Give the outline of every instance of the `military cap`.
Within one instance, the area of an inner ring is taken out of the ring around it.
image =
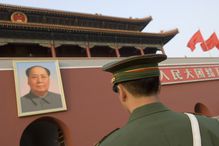
[[[133,56],[117,61],[112,62],[105,65],[101,68],[105,71],[112,73],[113,75],[112,83],[115,85],[116,84],[123,82],[134,80],[151,77],[159,76],[160,74],[160,72],[158,67],[158,63],[166,59],[167,57],[166,55],[162,54],[144,54],[146,55],[137,56]]]

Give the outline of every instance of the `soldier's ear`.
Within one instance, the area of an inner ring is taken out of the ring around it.
[[[127,98],[127,94],[125,89],[124,88],[120,83],[118,86],[118,91],[119,97],[122,102],[125,102]]]

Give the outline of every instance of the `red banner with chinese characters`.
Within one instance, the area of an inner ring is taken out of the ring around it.
[[[215,80],[219,79],[219,64],[208,64],[202,65],[196,64],[198,65],[181,65],[175,66],[177,65],[163,66],[159,67],[160,69],[160,73],[161,73],[160,77],[162,84],[162,85],[169,84],[181,83],[188,82],[204,81],[209,80]]]

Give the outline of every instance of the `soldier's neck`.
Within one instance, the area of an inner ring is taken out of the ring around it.
[[[127,107],[130,113],[132,113],[135,109],[148,104],[154,103],[159,101],[157,96],[149,96],[145,97],[133,98],[129,99],[132,100],[128,106],[127,104]]]

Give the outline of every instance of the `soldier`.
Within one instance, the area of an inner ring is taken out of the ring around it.
[[[174,112],[164,105],[159,100],[159,94],[161,86],[159,78],[160,74],[158,66],[158,63],[166,59],[166,55],[160,54],[146,54],[148,55],[130,57],[123,60],[110,63],[103,66],[103,70],[112,73],[113,77],[112,81],[113,85],[113,90],[117,93],[122,106],[129,111],[130,115],[128,122],[120,129],[113,132],[99,142],[97,145],[104,146],[202,146],[219,146],[219,122],[215,119],[214,119],[199,115],[194,116],[194,115]]]

